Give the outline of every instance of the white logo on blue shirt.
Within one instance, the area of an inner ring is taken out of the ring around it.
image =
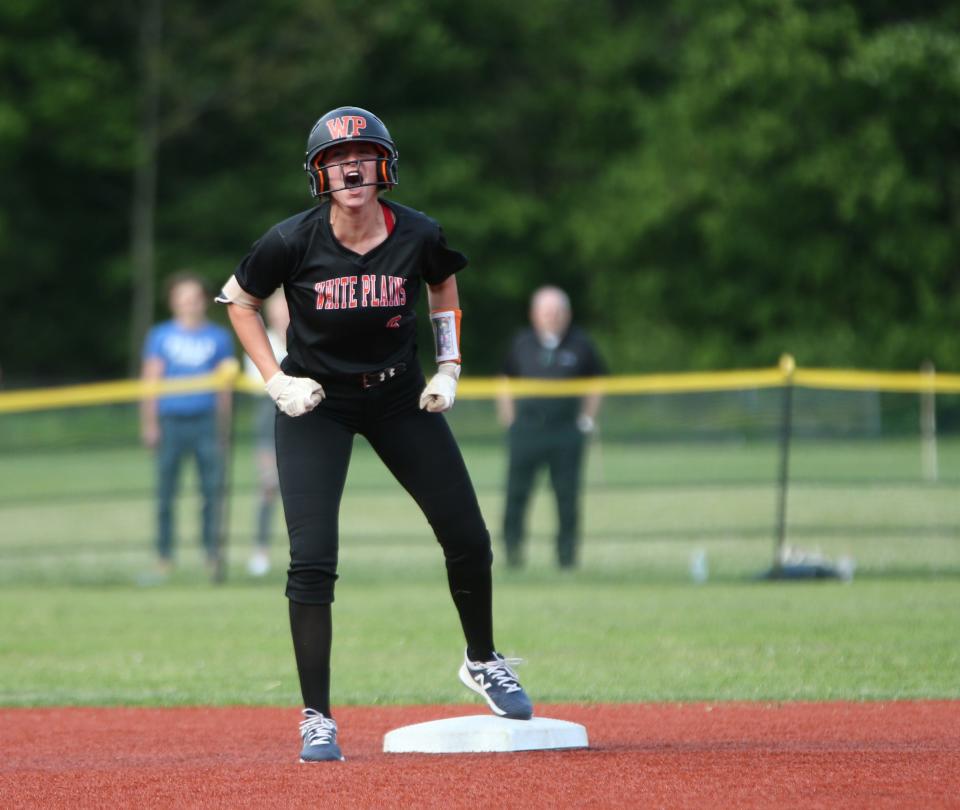
[[[166,337],[163,343],[164,355],[176,366],[191,368],[204,368],[214,356],[217,350],[216,343],[212,337],[206,336],[192,336],[184,334],[171,334]]]

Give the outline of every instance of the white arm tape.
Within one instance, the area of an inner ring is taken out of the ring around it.
[[[262,304],[262,300],[255,297],[244,291],[234,275],[232,275],[223,287],[219,295],[215,298],[215,302],[225,304],[232,304],[242,308],[260,311]]]
[[[437,364],[449,361],[459,361],[461,356],[458,342],[457,313],[453,310],[444,310],[431,313],[430,319],[434,334],[436,353]]]

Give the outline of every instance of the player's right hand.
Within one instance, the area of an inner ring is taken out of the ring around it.
[[[289,416],[294,417],[302,415],[312,410],[325,398],[325,394],[320,384],[309,378],[288,376],[281,371],[273,375],[266,383],[266,390],[282,412]]]

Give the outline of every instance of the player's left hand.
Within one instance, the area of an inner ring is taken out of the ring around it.
[[[457,385],[460,374],[460,364],[451,362],[438,365],[438,372],[431,378],[421,395],[419,402],[420,408],[432,413],[438,413],[450,410],[454,404]]]

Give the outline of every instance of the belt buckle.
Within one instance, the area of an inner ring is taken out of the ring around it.
[[[363,373],[361,377],[361,385],[363,389],[368,389],[379,386],[387,379],[394,376],[396,368],[387,368],[379,371]]]
[[[406,363],[399,363],[395,366],[372,372],[366,372],[361,375],[361,388],[368,389],[377,386],[405,371],[406,367]]]

